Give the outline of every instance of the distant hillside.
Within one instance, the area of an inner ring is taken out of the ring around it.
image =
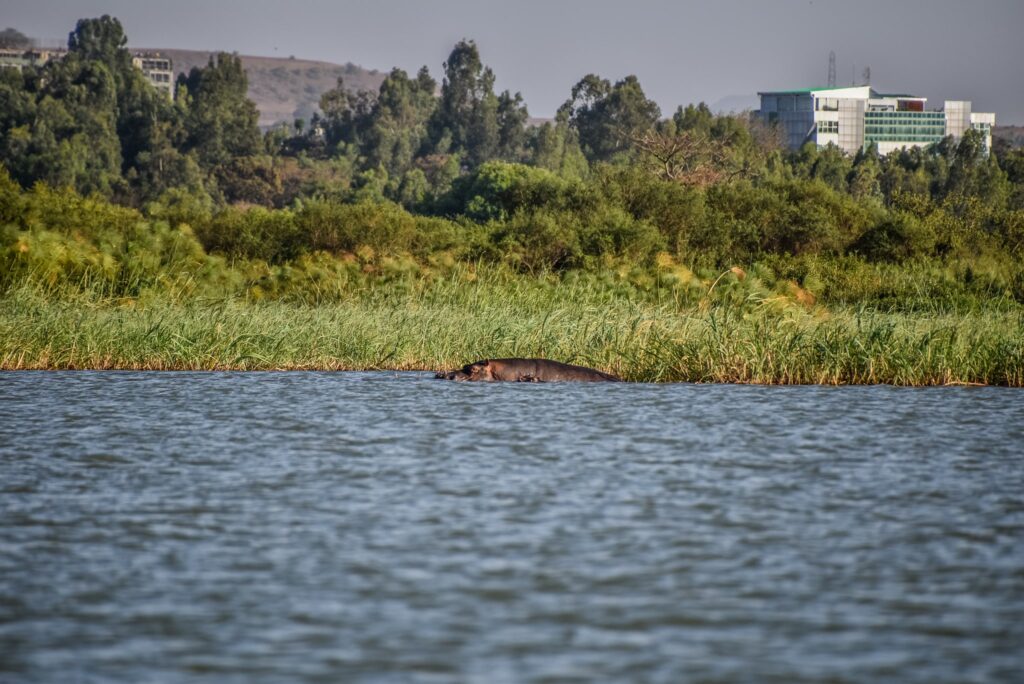
[[[992,134],[995,139],[1002,139],[1006,141],[1013,147],[1024,147],[1024,126],[997,126],[993,127]]]
[[[291,122],[298,117],[308,120],[317,108],[321,94],[334,87],[339,77],[343,79],[347,88],[377,90],[386,75],[376,70],[369,70],[351,63],[340,65],[327,62],[298,59],[239,55],[249,79],[249,96],[255,103],[260,112],[259,125],[264,128],[280,122]],[[205,66],[213,52],[187,50],[146,48],[168,56],[172,59],[175,72],[186,73],[196,66]]]

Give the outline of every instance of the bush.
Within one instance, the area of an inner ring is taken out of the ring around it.
[[[135,297],[150,289],[176,292],[194,290],[198,282],[224,266],[208,257],[188,226],[173,227],[165,221],[146,221],[137,211],[116,206],[98,198],[83,198],[69,190],[53,190],[41,184],[21,198],[21,216],[0,228],[0,288],[7,290],[19,283],[33,283],[51,292],[90,291],[112,297]]]
[[[444,219],[416,216],[394,203],[362,202],[355,204],[339,204],[327,202],[309,202],[297,213],[296,218],[299,240],[307,250],[320,250],[335,253],[354,253],[365,247],[380,255],[414,254],[423,258],[434,252],[460,247],[461,232],[456,224]]]
[[[655,254],[664,249],[664,241],[658,230],[648,223],[637,220],[623,210],[610,208],[588,215],[565,211],[537,210],[521,210],[508,220],[491,222],[486,226],[490,244],[484,251],[491,260],[504,261],[518,268],[531,272],[591,267],[625,259],[638,265],[649,264]]]
[[[579,235],[579,217],[572,214],[541,211],[519,211],[510,219],[489,224],[491,250],[489,255],[492,260],[506,262],[522,270],[533,272],[573,268],[582,264],[583,251]]]
[[[678,254],[708,249],[708,242],[700,238],[702,228],[708,223],[704,192],[678,183],[657,178],[639,168],[630,167],[617,169],[603,165],[596,176],[605,203],[615,207],[621,207],[636,219],[652,225],[660,232],[669,248]]]
[[[484,164],[473,174],[455,180],[451,191],[438,200],[435,207],[437,212],[450,217],[460,215],[478,222],[507,219],[521,209],[540,208],[558,211],[563,210],[582,210],[590,202],[584,187],[581,183],[564,179],[547,170],[523,165],[503,162],[489,162]]]
[[[708,194],[708,202],[716,222],[726,229],[721,231],[709,230],[706,239],[715,239],[717,233],[721,233],[726,245],[745,254],[731,253],[732,259],[755,256],[750,251],[796,255],[811,254],[840,254],[875,220],[875,212],[852,198],[831,189],[821,181],[800,181],[790,180],[755,186],[745,182],[713,187]],[[712,245],[698,245],[697,248],[709,249]],[[752,243],[755,236],[757,244],[756,249]]]
[[[901,263],[910,259],[931,255],[935,248],[935,236],[919,219],[908,213],[900,212],[890,216],[864,233],[851,247],[851,251],[872,261]]]
[[[209,222],[196,227],[196,234],[207,251],[222,254],[233,260],[242,259],[260,259],[268,262],[279,263],[296,257],[303,251],[294,214],[288,210],[269,210],[259,207],[245,209],[241,208],[229,208],[214,216]]]

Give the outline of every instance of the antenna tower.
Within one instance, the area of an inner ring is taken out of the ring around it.
[[[866,66],[864,70],[862,75],[863,79],[863,85],[870,85],[871,77],[871,70],[870,66]]]
[[[834,51],[830,51],[829,56],[828,79],[828,87],[832,88],[836,87],[836,55]]]

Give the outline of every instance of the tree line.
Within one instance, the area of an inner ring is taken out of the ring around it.
[[[309,207],[376,204],[381,216],[424,216],[402,240],[449,250],[448,238],[411,237],[447,221],[442,237],[457,229],[465,258],[499,258],[529,269],[584,267],[607,256],[649,261],[660,252],[708,266],[758,258],[763,254],[852,256],[878,261],[1019,256],[1024,238],[1024,151],[1002,147],[987,152],[978,133],[880,156],[872,146],[851,157],[834,147],[783,150],[776,131],[744,115],[714,115],[704,103],[682,107],[666,118],[632,75],[615,82],[590,74],[574,85],[554,120],[532,125],[521,93],[495,92],[495,76],[472,41],[459,41],[444,64],[440,84],[425,66],[413,76],[394,68],[376,91],[351,91],[341,82],[320,97],[320,112],[310,119],[261,133],[240,59],[224,52],[179,77],[174,101],[154,89],[133,65],[122,26],[114,17],[80,20],[69,36],[67,57],[36,68],[0,71],[0,162],[13,180],[26,189],[39,182],[141,209],[149,216],[176,216],[197,228],[207,249],[278,263],[310,250],[349,251],[359,246],[355,235],[333,242],[303,232]],[[243,208],[254,205],[287,210],[272,220]],[[350,210],[316,210],[342,220]]]

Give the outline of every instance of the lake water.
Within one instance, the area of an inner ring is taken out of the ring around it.
[[[1024,392],[994,388],[791,387],[599,384],[455,384],[420,373],[68,373],[0,373],[0,682],[823,682],[1009,682],[1024,678]]]

